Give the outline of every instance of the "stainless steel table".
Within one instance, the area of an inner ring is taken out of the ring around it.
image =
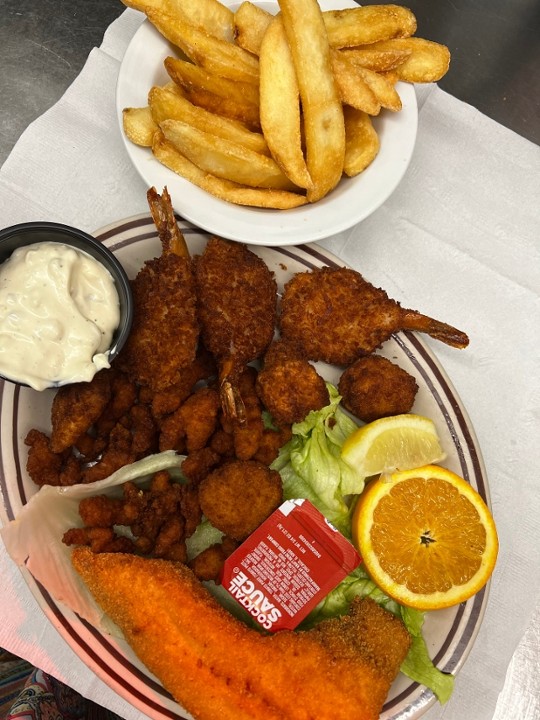
[[[418,34],[447,44],[452,52],[452,68],[440,84],[443,89],[531,141],[540,144],[540,44],[537,37],[540,24],[540,2],[533,0],[410,0],[406,3],[418,17]],[[0,164],[4,160],[26,126],[53,104],[79,73],[92,47],[100,44],[105,29],[125,9],[118,0],[1,0],[0,41]],[[515,653],[494,720],[521,718],[527,720],[540,717],[540,680],[537,671],[540,641],[540,609]]]

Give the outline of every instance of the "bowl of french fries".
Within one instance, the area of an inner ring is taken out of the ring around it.
[[[261,245],[294,245],[323,239],[348,229],[365,219],[386,201],[404,176],[414,149],[417,126],[415,83],[436,82],[447,72],[451,55],[446,47],[416,35],[417,25],[413,12],[399,5],[359,6],[351,0],[280,0],[276,2],[216,0],[123,0],[146,17],[127,48],[118,77],[116,105],[126,151],[147,186],[168,187],[179,215],[201,228],[230,239]]]

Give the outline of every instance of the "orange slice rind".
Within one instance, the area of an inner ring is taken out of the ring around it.
[[[459,604],[475,594],[486,585],[494,569],[498,551],[498,539],[495,525],[491,512],[482,498],[465,480],[449,470],[436,465],[428,465],[423,467],[393,474],[370,482],[357,503],[352,524],[353,539],[372,578],[383,591],[402,604],[422,610],[432,610]]]

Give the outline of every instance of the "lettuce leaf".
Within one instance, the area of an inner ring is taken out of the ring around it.
[[[341,396],[333,385],[327,383],[330,400],[329,405],[318,411],[312,411],[303,422],[294,424],[292,428],[293,435],[290,441],[282,447],[278,456],[271,466],[281,474],[285,499],[305,498],[310,500],[341,533],[350,538],[350,522],[351,508],[347,498],[352,494],[358,494],[363,490],[365,478],[357,473],[354,468],[341,460],[341,448],[346,437],[359,426],[339,407]]]
[[[342,534],[351,539],[351,519],[355,498],[363,491],[365,479],[340,459],[341,448],[347,436],[359,426],[338,406],[341,398],[336,388],[327,382],[330,399],[329,405],[321,410],[311,412],[303,422],[292,425],[293,437],[281,450],[272,467],[281,473],[285,499],[308,498]],[[312,627],[322,620],[346,614],[354,597],[369,597],[402,619],[412,638],[411,648],[401,668],[402,672],[413,680],[431,689],[441,703],[445,703],[452,694],[454,679],[452,675],[443,673],[435,667],[430,657],[422,632],[424,617],[422,612],[402,606],[384,593],[369,577],[364,568],[361,566],[350,574],[320,602],[302,623],[300,629]]]
[[[412,637],[412,644],[407,656],[401,666],[401,671],[411,679],[431,689],[441,704],[446,703],[452,694],[454,686],[454,676],[448,673],[444,673],[435,667],[430,657],[422,632],[422,628],[424,620],[424,613],[420,611],[399,605],[399,614]]]
[[[39,490],[22,509],[17,518],[0,530],[6,548],[15,563],[27,569],[37,581],[41,583],[55,599],[62,602],[92,624],[114,635],[118,635],[119,631],[103,612],[88,591],[84,583],[71,564],[71,549],[61,541],[67,529],[83,526],[79,513],[79,503],[83,498],[98,495],[118,497],[122,494],[121,485],[130,480],[143,488],[157,471],[166,470],[180,482],[184,481],[180,469],[184,457],[172,451],[166,451],[148,457],[123,467],[107,478],[93,483],[75,485],[67,487],[42,486]]]

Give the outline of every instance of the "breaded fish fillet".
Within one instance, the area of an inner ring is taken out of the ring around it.
[[[221,607],[185,565],[121,554],[94,554],[84,546],[73,551],[73,564],[102,608],[121,629],[135,653],[183,707],[199,720],[377,720],[392,682],[409,648],[410,638],[401,621],[369,600],[355,600],[348,616],[323,622],[314,629],[303,632],[283,631],[267,637],[241,623]]]

